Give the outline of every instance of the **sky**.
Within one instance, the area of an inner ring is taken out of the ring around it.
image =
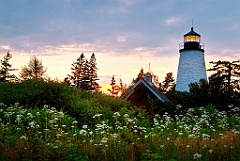
[[[193,25],[195,31],[201,35],[201,40],[204,44],[206,68],[210,67],[209,61],[227,60],[231,61],[240,59],[240,0],[0,0],[0,60],[9,50],[12,55],[10,62],[13,68],[20,69],[29,62],[31,56],[35,55],[38,59],[42,60],[43,65],[48,69],[46,73],[49,77],[63,80],[69,74],[71,74],[71,64],[77,60],[82,52],[88,60],[94,52],[97,62],[99,81],[100,84],[110,84],[112,75],[115,75],[116,80],[121,78],[124,84],[131,84],[132,79],[136,77],[142,67],[146,73],[149,69],[159,77],[159,82],[163,81],[167,72],[172,72],[176,80],[179,55],[179,43],[183,42],[183,35],[189,32]]]

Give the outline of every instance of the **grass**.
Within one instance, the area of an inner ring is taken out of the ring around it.
[[[139,113],[137,115],[127,110],[116,111],[106,115],[102,113],[96,113],[92,116],[90,124],[85,124],[81,125],[77,120],[64,111],[58,110],[56,108],[46,105],[42,108],[26,108],[17,103],[13,106],[8,106],[2,103],[0,105],[1,126],[0,129],[0,160],[97,160],[143,160],[147,161],[152,160],[201,160],[205,161],[212,160],[221,160],[238,161],[240,154],[240,111],[238,107],[231,107],[231,111],[223,112],[217,111],[214,106],[195,108],[171,117],[166,113],[162,116],[154,115],[154,122],[151,124],[143,114]]]
[[[204,107],[194,108],[190,108],[184,111],[180,105],[171,108],[173,111],[159,115],[154,115],[150,122],[149,116],[142,110],[132,106],[124,100],[116,99],[97,93],[82,91],[64,84],[50,81],[46,82],[42,80],[27,80],[20,83],[0,83],[0,103],[0,116],[0,160],[22,160],[26,161],[35,160],[41,160],[45,161],[50,160],[80,160],[84,161],[91,160],[110,160],[123,161],[127,160],[132,161],[143,160],[147,161],[154,160],[173,161],[186,160],[192,160],[213,161],[217,160],[238,161],[240,154],[240,112],[239,108],[232,105],[229,106],[230,111],[218,111],[216,107],[211,105]]]

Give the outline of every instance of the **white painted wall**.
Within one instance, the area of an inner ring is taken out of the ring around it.
[[[203,78],[206,79],[207,79],[206,69],[205,65],[204,52],[196,50],[188,50],[184,51],[181,51],[180,54],[178,69],[176,87],[176,91],[189,91],[189,84],[195,82],[199,82],[199,80]]]

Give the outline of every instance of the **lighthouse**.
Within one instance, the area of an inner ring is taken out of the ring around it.
[[[184,42],[179,44],[179,48],[180,56],[179,60],[177,78],[176,87],[176,91],[189,91],[189,85],[190,83],[199,82],[200,79],[207,79],[205,63],[204,54],[204,45],[201,41],[201,36],[197,33],[195,32],[193,27],[191,27],[191,31],[184,35]]]

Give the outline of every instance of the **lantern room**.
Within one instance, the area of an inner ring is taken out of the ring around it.
[[[191,31],[184,35],[184,43],[181,43],[179,47],[180,49],[180,51],[185,50],[199,50],[203,51],[205,49],[203,49],[204,47],[202,42],[201,44],[201,36],[193,30],[193,27],[191,27]]]
[[[197,33],[193,31],[193,27],[192,27],[190,32],[184,35],[184,43],[189,42],[196,42],[200,43],[200,35]]]

